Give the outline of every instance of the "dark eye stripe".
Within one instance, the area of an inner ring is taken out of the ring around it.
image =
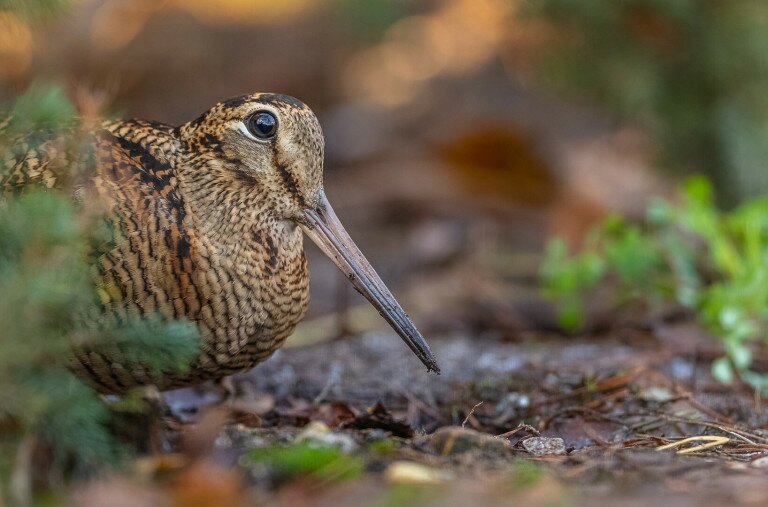
[[[281,164],[277,164],[277,168],[286,188],[296,200],[300,206],[305,207],[307,206],[306,202],[302,194],[300,193],[297,182],[294,175],[285,167]]]

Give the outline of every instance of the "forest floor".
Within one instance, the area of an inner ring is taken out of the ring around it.
[[[513,342],[458,336],[432,337],[433,348],[443,367],[442,375],[428,374],[394,334],[371,332],[358,338],[284,349],[263,365],[222,385],[166,393],[167,412],[154,457],[142,459],[133,476],[87,485],[76,494],[82,504],[97,505],[102,497],[114,502],[122,496],[134,504],[158,505],[169,495],[182,504],[357,505],[647,505],[654,500],[669,505],[765,505],[768,500],[768,442],[768,408],[748,388],[717,383],[709,374],[709,362],[720,353],[712,342],[684,319],[674,319],[651,327],[627,325],[588,336],[532,335]],[[136,477],[157,479],[136,493]]]

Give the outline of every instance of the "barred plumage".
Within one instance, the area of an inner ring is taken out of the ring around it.
[[[308,304],[308,270],[303,248],[303,231],[316,241],[381,311],[431,370],[437,369],[426,344],[335,219],[322,190],[323,137],[319,123],[310,109],[292,97],[253,93],[222,102],[192,122],[176,127],[149,121],[133,120],[107,122],[89,136],[93,156],[76,162],[91,169],[73,171],[88,176],[79,182],[78,197],[86,204],[103,210],[115,226],[114,244],[95,261],[97,292],[107,313],[120,317],[158,313],[169,319],[187,318],[199,326],[204,348],[196,361],[184,374],[166,374],[157,384],[163,389],[192,384],[249,368],[278,350],[304,315]],[[73,174],[71,151],[59,137],[36,143],[19,142],[0,180],[0,187],[8,192],[37,182],[51,189]],[[125,368],[119,357],[78,348],[74,369],[103,392],[121,393],[132,387],[153,381],[142,368]],[[269,137],[250,130],[249,120],[258,113],[275,119],[276,131]]]

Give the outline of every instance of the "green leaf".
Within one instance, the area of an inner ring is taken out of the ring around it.
[[[701,205],[710,206],[713,202],[713,189],[711,184],[708,179],[702,176],[693,176],[686,180],[683,186],[682,192],[684,196],[691,201]]]
[[[259,463],[267,465],[282,479],[286,479],[306,476],[324,480],[335,481],[354,479],[363,472],[363,462],[358,458],[347,455],[337,447],[316,445],[308,443],[301,443],[288,446],[277,446],[253,449],[246,455],[249,462],[254,464]]]
[[[569,255],[563,241],[553,240],[548,245],[541,272],[544,295],[556,302],[561,326],[567,329],[577,329],[584,322],[584,299],[590,290],[602,281],[611,281],[621,289],[624,299],[617,296],[616,306],[627,300],[644,301],[649,307],[656,302],[673,300],[694,312],[705,329],[723,342],[726,356],[712,365],[719,379],[731,380],[737,376],[759,389],[765,383],[762,374],[750,371],[752,363],[752,343],[762,340],[768,325],[768,198],[757,198],[729,212],[723,212],[714,205],[713,186],[703,177],[693,177],[684,182],[679,191],[681,197],[676,204],[654,198],[648,206],[649,226],[637,225],[620,216],[610,216],[588,233],[583,251]]]

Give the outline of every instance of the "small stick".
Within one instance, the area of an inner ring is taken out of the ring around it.
[[[657,447],[655,450],[659,451],[676,448],[678,449],[676,453],[680,455],[685,454],[689,454],[729,443],[730,439],[726,437],[718,436],[710,436],[704,435],[690,437]],[[708,442],[684,449],[679,449],[681,446],[693,442]]]
[[[465,427],[470,418],[473,414],[476,408],[477,408],[484,403],[484,401],[480,401],[480,402],[474,405],[464,420],[461,425],[462,428],[466,428]]]
[[[537,429],[527,424],[520,423],[517,427],[511,430],[501,434],[495,436],[501,438],[508,438],[520,431],[525,430],[534,435],[539,437],[540,433]]]

